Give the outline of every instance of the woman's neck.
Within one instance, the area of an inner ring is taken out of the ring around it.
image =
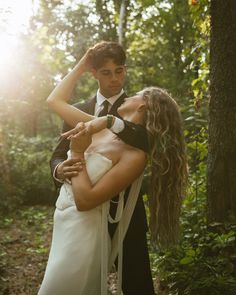
[[[131,114],[123,116],[123,119],[130,122],[135,123],[133,124],[138,124],[143,125],[144,123],[143,116],[141,114],[137,113],[132,113],[134,114]]]

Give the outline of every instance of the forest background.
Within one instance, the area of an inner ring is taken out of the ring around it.
[[[48,230],[46,223],[51,226],[52,212],[57,195],[49,170],[49,160],[58,140],[62,125],[62,121],[47,109],[45,100],[56,84],[73,66],[89,47],[102,40],[120,41],[126,50],[128,71],[125,87],[125,91],[130,95],[149,85],[164,87],[176,98],[183,115],[189,165],[189,183],[183,206],[181,222],[182,228],[181,240],[175,248],[161,249],[150,243],[150,253],[153,275],[157,291],[167,294],[235,294],[236,286],[235,219],[218,220],[209,215],[209,200],[207,196],[207,172],[208,138],[210,62],[210,1],[148,0],[130,0],[122,1],[114,0],[72,1],[40,0],[37,4],[31,16],[27,30],[20,34],[17,47],[11,59],[0,73],[0,199],[0,208],[3,217],[0,223],[1,230],[0,267],[0,281],[2,286],[2,294],[31,294],[22,282],[21,293],[12,291],[8,277],[9,256],[8,245],[14,243],[23,244],[21,239],[17,240],[8,234],[20,220],[20,224],[39,232]],[[71,101],[72,103],[92,97],[97,88],[97,84],[89,75],[85,75],[78,84]],[[47,256],[49,244],[37,235],[34,245],[26,249],[30,254]],[[8,25],[7,20],[2,17],[0,21],[0,31],[6,30]],[[143,185],[143,192],[146,203],[148,198],[146,185]],[[1,8],[0,12],[3,16],[12,13]],[[28,239],[34,239],[33,234],[29,233]],[[45,268],[45,260],[40,267]],[[39,285],[37,278],[34,287]],[[18,275],[15,269],[12,274]]]

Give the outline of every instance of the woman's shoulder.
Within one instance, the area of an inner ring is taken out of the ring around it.
[[[133,154],[135,156],[140,157],[145,156],[146,158],[147,153],[142,149],[129,145],[126,144],[125,151],[127,153]]]
[[[143,150],[130,146],[124,150],[121,156],[121,159],[119,160],[131,162],[136,161],[138,165],[139,164],[145,164],[147,160],[147,155]]]

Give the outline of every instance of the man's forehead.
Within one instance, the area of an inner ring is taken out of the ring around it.
[[[109,70],[123,69],[126,66],[124,65],[118,65],[111,60],[108,61],[101,66],[98,70],[98,71]]]

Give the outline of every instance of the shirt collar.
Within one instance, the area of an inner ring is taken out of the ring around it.
[[[102,95],[99,89],[98,88],[97,95],[96,99],[98,106],[101,106],[105,100],[109,101],[109,102],[112,106],[118,98],[124,93],[124,90],[123,89],[120,91],[121,92],[111,97],[107,98]]]

